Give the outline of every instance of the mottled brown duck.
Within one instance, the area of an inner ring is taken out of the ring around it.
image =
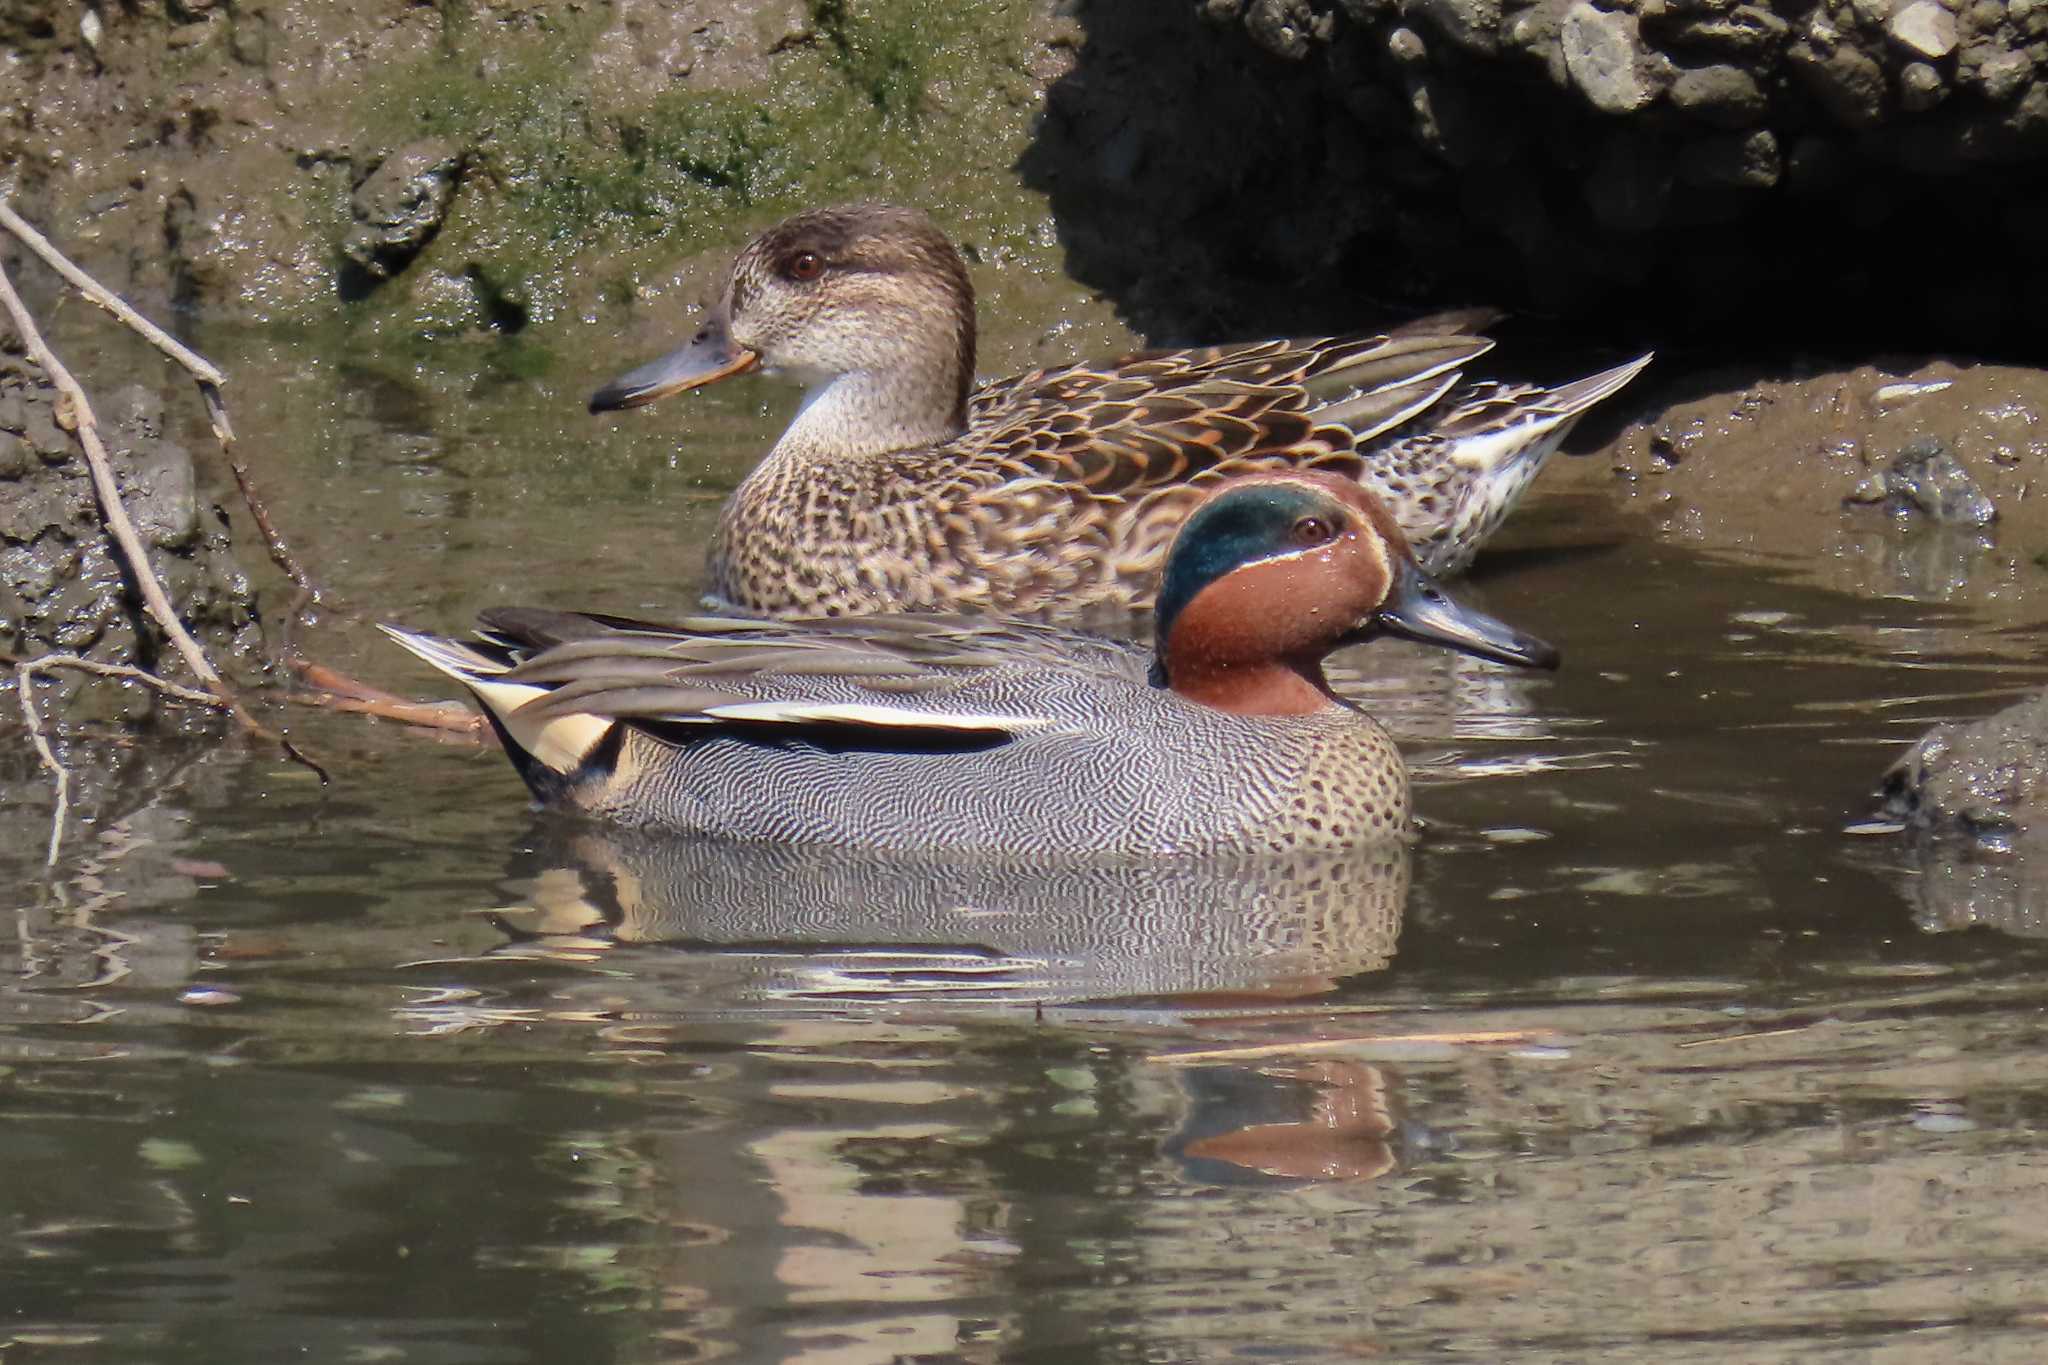
[[[1361,482],[1387,504],[1427,572],[1447,574],[1467,565],[1583,412],[1633,379],[1649,356],[1556,388],[1466,380],[1464,371],[1493,345],[1448,327],[1142,353],[1102,365],[1063,365],[973,387],[977,312],[962,257],[922,212],[863,203],[802,213],[760,235],[737,256],[722,295],[688,345],[605,386],[591,401],[593,411],[630,407],[761,367],[786,372],[810,388],[800,413],[724,507],[709,566],[713,598],[754,613],[784,616],[937,609],[1096,619],[1148,609],[1166,546],[1191,507],[1223,478],[1291,467],[1327,470]]]

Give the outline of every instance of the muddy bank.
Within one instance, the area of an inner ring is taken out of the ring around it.
[[[1037,251],[1043,209],[1011,175],[1042,85],[1060,70],[1062,23],[1025,0],[988,0],[963,8],[926,0],[878,6],[632,0],[569,7],[512,0],[441,6],[386,0],[344,6],[297,0],[252,7],[199,0],[153,0],[91,9],[59,0],[22,0],[0,22],[0,183],[13,182],[25,214],[52,227],[86,267],[151,312],[168,306],[211,321],[349,322],[390,335],[559,329],[673,289],[700,252],[724,253],[752,227],[806,202],[892,193],[947,211],[991,252]]]
[[[1047,92],[1047,116],[1022,169],[1050,196],[1078,276],[1113,294],[1143,331],[1284,330],[1342,323],[1376,300],[1419,306],[1478,301],[1567,318],[1629,340],[1733,343],[1748,351],[1758,337],[2039,355],[2031,322],[2048,304],[2048,259],[2037,248],[2048,197],[2048,8],[2030,1],[1842,0],[1789,6],[1626,0],[1602,8],[1574,0],[1210,0],[1202,4],[1082,6],[1079,64]]]
[[[1962,605],[1997,625],[2030,622],[2029,596],[2048,582],[2048,371],[2008,365],[1902,360],[1847,367],[1812,365],[1717,370],[1649,382],[1635,399],[1639,415],[1588,459],[1562,461],[1544,475],[1546,488],[1590,492],[1641,514],[1655,532],[1702,548],[1778,562],[1800,579],[1850,594]]]

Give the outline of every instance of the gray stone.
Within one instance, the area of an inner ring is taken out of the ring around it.
[[[1413,0],[1406,12],[1426,19],[1456,46],[1482,56],[1492,56],[1498,52],[1503,11],[1501,0]]]
[[[1571,90],[1572,83],[1566,64],[1560,36],[1565,13],[1576,0],[1540,0],[1535,4],[1517,12],[1504,24],[1502,40],[1505,46],[1541,61],[1551,84],[1560,90]]]
[[[11,388],[0,392],[0,430],[19,434],[26,430],[26,411],[24,402],[19,392]]]
[[[1873,30],[1883,25],[1891,16],[1896,6],[1896,0],[1851,0],[1851,8],[1860,22]]]
[[[35,455],[24,438],[0,428],[0,479],[9,481],[19,479],[28,472],[35,462]]]
[[[1594,108],[1609,114],[1629,114],[1648,105],[1660,92],[1643,73],[1645,55],[1636,18],[1632,14],[1605,12],[1582,0],[1566,13],[1559,32],[1566,66],[1573,82]]]
[[[199,536],[200,520],[193,463],[189,452],[171,441],[157,441],[147,445],[134,460],[123,492],[138,532],[156,545],[172,550],[188,546]]]
[[[1753,189],[1769,188],[1777,183],[1783,169],[1776,137],[1767,129],[1759,129],[1747,134],[1727,134],[1704,138],[1687,144],[1679,156],[1678,175],[1681,180],[1695,185]]]
[[[343,254],[374,279],[387,278],[405,267],[439,230],[457,187],[464,158],[461,149],[444,140],[428,140],[411,144],[385,159],[356,189],[350,200],[356,223],[343,244]]]
[[[1724,127],[1746,127],[1761,121],[1768,107],[1768,102],[1754,77],[1739,67],[1723,64],[1680,71],[1667,94],[1674,107],[1703,121]]]
[[[1940,73],[1932,66],[1924,62],[1915,62],[1907,65],[1900,74],[1900,102],[1902,107],[1911,112],[1925,111],[1939,104],[1947,95],[1947,88]]]
[[[1790,48],[1789,59],[1817,100],[1837,122],[1857,129],[1875,127],[1883,118],[1886,94],[1885,72],[1874,59],[1854,47],[1842,44],[1824,52],[1804,40]]]
[[[1414,30],[1404,27],[1397,27],[1388,35],[1387,44],[1389,54],[1395,61],[1404,65],[1418,64],[1426,60],[1427,52],[1423,39]]]
[[[1956,17],[1935,0],[1914,0],[1892,16],[1886,25],[1886,30],[1894,42],[1928,60],[1941,60],[1955,50],[1959,38]]]
[[[1899,510],[1917,510],[1940,524],[1981,527],[1997,519],[1996,507],[1965,468],[1937,439],[1921,438],[1908,444],[1884,473],[1887,489]]]
[[[1918,830],[1975,834],[2040,824],[2042,797],[2048,794],[2048,693],[2038,695],[1973,723],[1937,725],[1891,766],[1881,782],[1886,813]]]
[[[1306,0],[1253,0],[1245,16],[1246,31],[1255,43],[1269,52],[1288,60],[1300,60],[1309,54],[1312,39],[1327,36],[1326,32],[1318,32],[1319,18]]]
[[[2034,64],[2031,54],[2022,50],[1995,53],[1989,56],[1976,67],[1975,80],[1988,98],[1999,103],[2009,103],[2026,87],[2033,74]]]
[[[1712,9],[1688,16],[1670,27],[1669,36],[1672,43],[1683,48],[1721,53],[1738,58],[1759,58],[1775,49],[1789,32],[1789,23],[1766,7],[1758,5],[1741,5],[1723,14]]]
[[[61,464],[71,459],[76,448],[73,436],[57,426],[50,401],[30,401],[26,410],[23,431],[24,437],[42,460],[50,464]]]

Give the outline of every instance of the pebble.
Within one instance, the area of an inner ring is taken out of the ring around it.
[[[181,992],[177,998],[180,1004],[203,1007],[215,1007],[239,1004],[242,998],[235,992],[218,988],[191,987]]]
[[[1882,476],[1891,499],[1901,506],[1911,505],[1938,523],[1953,525],[1984,526],[1996,519],[1996,507],[1965,468],[1940,442],[1931,438],[1920,438],[1908,444]]]
[[[1947,56],[1956,49],[1958,38],[1956,17],[1934,0],[1914,0],[1891,17],[1886,28],[1891,38],[1900,45],[1930,60],[1938,60]]]
[[[1918,112],[1930,109],[1941,102],[1947,92],[1942,76],[1934,67],[1924,62],[1915,62],[1907,65],[1900,74],[1901,105],[1910,112]]]
[[[1643,76],[1639,60],[1641,49],[1638,22],[1632,14],[1602,11],[1583,1],[1567,12],[1560,31],[1566,67],[1572,80],[1592,107],[1609,114],[1627,114],[1648,105],[1658,92]]]

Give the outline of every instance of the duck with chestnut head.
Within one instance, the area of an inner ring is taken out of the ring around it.
[[[1420,570],[1392,516],[1356,481],[1330,473],[1256,475],[1224,485],[1189,517],[1166,559],[1151,649],[1040,624],[938,615],[885,615],[786,622],[703,617],[666,626],[564,612],[505,610],[486,613],[480,638],[467,643],[386,627],[395,640],[472,690],[539,801],[616,822],[743,840],[1021,856],[1260,853],[1354,847],[1409,835],[1410,792],[1403,760],[1383,727],[1329,688],[1322,661],[1339,647],[1393,634],[1513,665],[1555,667],[1551,647],[1450,599]]]
[[[976,306],[968,271],[952,243],[918,210],[862,203],[801,213],[757,237],[735,259],[721,296],[686,346],[605,386],[590,400],[593,412],[632,407],[763,367],[798,377],[810,392],[790,427],[725,505],[711,557],[713,597],[760,615],[803,616],[900,610],[973,610],[1042,617],[1099,619],[1148,609],[1173,529],[1218,482],[1253,471],[1324,469],[1367,486],[1385,503],[1428,572],[1449,573],[1467,565],[1583,411],[1628,383],[1649,356],[1554,389],[1467,380],[1465,370],[1493,344],[1464,330],[1470,315],[1445,316],[1390,333],[1137,353],[1104,365],[1070,364],[974,386]]]

